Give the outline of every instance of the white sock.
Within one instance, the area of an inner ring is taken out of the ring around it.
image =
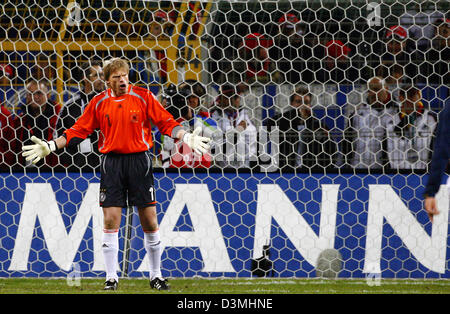
[[[118,280],[117,270],[118,266],[118,230],[109,230],[105,229],[103,233],[102,246],[102,250],[104,258],[105,265],[106,271],[106,280],[113,279]]]
[[[161,246],[159,230],[153,232],[144,232],[144,246],[147,252],[149,260],[150,272],[150,281],[156,277],[162,278],[161,269]]]

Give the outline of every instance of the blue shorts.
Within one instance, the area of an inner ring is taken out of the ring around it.
[[[126,154],[109,153],[102,156],[101,163],[100,200],[100,207],[122,207],[135,206],[142,208],[156,205],[151,153],[148,151],[143,152]]]

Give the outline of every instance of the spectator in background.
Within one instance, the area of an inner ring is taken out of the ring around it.
[[[434,114],[425,108],[421,100],[421,93],[419,89],[411,85],[400,90],[399,99],[401,103],[400,108],[400,112],[394,116],[393,121],[389,129],[388,138],[388,148],[390,165],[392,169],[426,169],[430,159],[433,135],[437,124],[437,120]]]
[[[385,36],[387,52],[391,55],[389,57],[397,56],[406,52],[406,50],[408,35],[406,29],[399,25],[395,25],[390,27],[386,32]]]
[[[52,102],[56,102],[58,98],[56,87],[56,80],[58,76],[57,74],[55,58],[45,52],[39,52],[35,55],[31,54],[26,56],[27,60],[26,61],[29,73],[25,74],[27,80],[33,80],[41,82],[48,86],[49,90],[48,97]],[[16,89],[16,93],[11,97],[10,104],[10,108],[14,107],[14,114],[19,116],[22,112],[23,104],[26,100],[28,92],[26,88],[26,83],[24,86]],[[67,83],[73,78],[65,66],[63,68],[63,75],[62,80]],[[20,71],[19,66],[18,71],[18,80],[20,81],[25,78],[19,74]]]
[[[0,129],[2,129],[8,125],[11,118],[11,113],[6,107],[1,104],[0,119]]]
[[[394,64],[389,67],[382,66],[378,69],[378,73],[380,73],[383,75],[380,75],[384,80],[388,87],[391,93],[392,99],[397,103],[399,103],[399,92],[401,88],[408,84],[408,80],[406,78],[404,74],[404,67],[398,64]]]
[[[278,20],[279,28],[281,33],[276,37],[280,40],[287,40],[291,43],[297,46],[304,44],[304,40],[303,36],[305,35],[306,31],[306,24],[302,23],[295,13],[284,13]]]
[[[161,134],[161,133],[156,126],[152,126],[152,132],[154,135],[154,144],[151,149],[153,158],[153,163],[155,167],[163,167],[162,159],[165,159],[165,167],[169,167],[169,159],[165,156],[162,157],[163,153],[163,147],[165,136]],[[171,104],[171,100],[173,96],[177,94],[177,87],[171,82],[165,89],[161,88],[161,92],[159,94],[159,100],[162,106],[167,110]],[[170,144],[174,142],[172,140],[168,140],[169,142],[166,141],[166,150],[169,151],[173,148],[173,143],[171,147]]]
[[[188,8],[192,13],[193,16],[195,16],[193,23],[191,25],[191,35],[194,39],[196,35],[198,35],[197,36],[202,34],[198,34],[202,21],[204,15],[206,14],[203,8],[202,2],[191,2],[191,0],[188,4]]]
[[[82,77],[81,82],[82,87],[80,91],[73,96],[63,107],[59,114],[56,127],[56,134],[55,138],[61,136],[66,129],[69,129],[82,114],[85,108],[91,99],[106,88],[102,67],[102,61],[88,61],[82,64],[81,69],[81,73]],[[98,170],[100,163],[100,154],[98,150],[98,131],[95,131],[78,145],[73,147],[67,148],[60,153],[60,163],[67,167],[72,171],[91,171]]]
[[[14,74],[14,70],[12,66],[8,64],[0,64],[0,86],[4,87],[5,86],[9,87]],[[5,99],[1,99],[2,103],[4,100]]]
[[[237,71],[243,74],[242,82],[249,83],[247,84],[258,83],[265,84],[271,82],[278,82],[280,77],[275,65],[269,54],[269,48],[273,46],[273,40],[259,33],[252,33],[245,36],[244,40],[238,49],[241,62],[237,62]]]
[[[174,16],[173,15],[169,16],[166,11],[160,10],[158,10],[153,13],[153,21],[149,24],[150,30],[150,35],[154,38],[152,39],[156,39],[161,36],[170,36],[173,34],[174,28],[173,20]]]
[[[416,65],[413,62],[413,58],[418,58],[413,51],[407,51],[407,46],[408,34],[405,28],[398,25],[394,25],[387,30],[385,34],[386,51],[381,55],[381,64],[389,69],[393,66],[397,64],[404,68],[404,73],[406,78],[411,82],[418,80],[417,76],[418,72]],[[382,73],[377,73],[378,76],[382,76]]]
[[[380,37],[377,22],[373,23],[375,20],[368,21],[367,17],[359,16],[352,19],[345,19],[337,25],[336,32],[337,30],[340,38],[348,39],[347,44],[352,51],[351,58],[352,65],[359,70],[358,78],[365,83],[370,79],[375,76],[376,71],[374,70],[380,65],[380,56],[384,43],[380,40],[383,36]],[[344,22],[346,26],[342,26]]]
[[[162,91],[159,96],[160,99],[159,100],[162,106],[165,108],[170,104],[170,98],[174,95],[176,94],[177,90],[176,86],[172,83],[171,83],[165,88],[160,90],[162,90]]]
[[[423,51],[427,50],[430,46],[431,40],[434,35],[433,22],[443,17],[443,13],[435,10],[434,6],[426,7],[419,7],[422,5],[416,2],[416,8],[410,7],[412,9],[407,11],[400,16],[400,24],[407,29],[409,36],[414,43],[415,49]]]
[[[270,50],[270,54],[273,59],[277,61],[277,68],[284,76],[283,80],[294,85],[302,82],[311,82],[312,78],[311,73],[306,65],[306,63],[313,55],[312,49],[305,37],[306,29],[306,24],[301,22],[294,13],[285,13],[278,19],[279,29],[279,33],[274,39],[274,47]]]
[[[312,95],[306,87],[298,87],[290,98],[290,109],[269,119],[267,126],[271,128],[277,125],[280,133],[279,141],[280,145],[280,157],[279,165],[282,170],[291,169],[296,169],[300,167],[305,167],[311,170],[324,170],[334,166],[337,150],[337,146],[331,137],[329,128],[320,120],[314,117],[311,106]]]
[[[7,167],[8,167],[7,162],[4,158],[5,154],[9,149],[9,143],[7,139],[7,129],[11,122],[12,116],[10,111],[3,105],[6,100],[6,92],[2,89],[1,93],[2,97],[0,104],[0,165],[0,171],[6,171]],[[10,78],[12,75],[12,69],[10,65],[0,64],[0,73],[1,77],[0,80],[2,87],[10,84]]]
[[[17,163],[23,166],[32,166],[31,162],[26,162],[24,157],[18,153],[22,150],[22,146],[34,143],[30,139],[33,135],[48,141],[53,139],[54,131],[60,107],[61,106],[50,100],[50,88],[45,82],[32,79],[26,85],[26,102],[23,106],[21,114],[13,119],[11,127],[7,130],[7,138],[11,144],[11,150],[7,154],[8,162],[12,165]],[[58,159],[56,155],[45,157],[45,162],[46,166],[53,167],[58,164]]]
[[[450,86],[450,66],[449,68],[450,60],[450,19],[439,19],[434,23],[435,31],[432,41],[432,47],[427,51],[425,59],[428,62],[422,63],[421,72],[425,72],[428,79],[427,84],[443,85]]]
[[[52,63],[50,56],[43,53],[38,53],[35,58],[35,64],[31,68],[31,74],[32,78],[38,81],[47,81],[51,89],[52,86],[57,77],[56,67]]]
[[[176,91],[166,98],[167,104],[166,108],[168,112],[172,114],[175,120],[181,124],[185,130],[194,130],[201,125],[202,131],[205,136],[212,137],[217,130],[217,125],[215,121],[209,117],[208,113],[201,114],[198,110],[199,106],[199,95],[203,90],[199,87],[202,87],[200,83],[185,83],[180,84]],[[212,158],[209,153],[205,153],[200,156],[192,151],[186,144],[179,141],[175,141],[170,137],[162,135],[160,131],[155,129],[155,139],[160,145],[159,157],[162,167],[191,168],[209,168],[212,164]]]
[[[153,13],[153,20],[149,26],[149,30],[150,34],[148,39],[156,41],[155,47],[145,50],[140,56],[142,61],[138,66],[138,71],[140,74],[140,80],[148,84],[153,84],[157,83],[164,84],[167,82],[167,58],[165,49],[158,46],[157,40],[163,37],[171,36],[174,26],[168,15],[165,11],[159,10]]]
[[[435,32],[433,38],[433,47],[438,50],[441,50],[449,47],[450,45],[450,18],[445,18],[447,19],[439,19],[434,23],[435,27]]]
[[[256,128],[252,122],[246,109],[241,107],[241,97],[239,92],[236,87],[229,85],[223,85],[220,94],[216,99],[215,106],[211,111],[211,118],[216,121],[219,130],[222,132],[223,138],[214,140],[217,143],[215,164],[220,167],[232,167],[236,168],[243,167],[249,167],[253,166],[253,160],[256,161],[257,143],[257,135]]]
[[[185,82],[179,85],[179,90],[185,90],[189,95],[187,99],[188,106],[190,107],[194,114],[194,115],[198,115],[207,118],[211,115],[209,113],[206,109],[204,105],[202,100],[206,94],[206,88],[200,82],[192,80],[186,80]]]
[[[396,104],[391,100],[391,95],[385,82],[381,77],[373,77],[368,82],[368,89],[366,102],[361,104],[348,114],[348,120],[344,135],[341,149],[343,154],[346,166],[359,169],[384,169],[388,167],[387,148],[387,130],[392,124],[393,116],[398,112]]]
[[[11,93],[9,93],[13,91],[12,79],[13,80],[15,74],[14,69],[11,65],[7,64],[0,64],[0,102],[2,109],[3,114],[6,114],[5,108],[8,112],[12,113],[15,107],[11,105]]]
[[[326,52],[322,68],[317,73],[318,78],[322,83],[341,84],[348,84],[352,85],[359,77],[359,71],[355,68],[351,66],[350,55],[352,51],[346,44],[339,40],[328,40],[325,45]]]
[[[7,64],[0,64],[0,104],[2,107],[2,111],[3,115],[8,114],[9,116],[10,112],[11,111],[7,108],[7,104],[8,96],[7,95],[9,90],[12,89],[12,85],[11,85],[14,74],[14,71],[12,66]]]

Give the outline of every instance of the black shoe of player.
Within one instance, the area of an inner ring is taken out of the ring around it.
[[[166,279],[156,277],[156,278],[150,281],[150,286],[152,289],[163,290],[170,290],[169,283],[168,285],[168,280]]]
[[[104,286],[104,290],[110,290],[112,291],[117,290],[118,286],[118,282],[114,279],[110,279],[106,281],[105,280]]]

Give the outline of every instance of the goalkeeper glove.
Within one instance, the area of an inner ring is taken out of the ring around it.
[[[202,128],[201,127],[197,127],[193,132],[194,133],[185,133],[182,140],[185,143],[195,152],[200,155],[207,152],[207,150],[211,147],[208,143],[212,140],[210,138],[206,137],[199,136],[199,134],[202,130]]]
[[[38,137],[32,136],[31,139],[35,144],[33,145],[24,145],[22,148],[23,151],[22,156],[26,157],[26,161],[32,161],[33,164],[35,164],[40,160],[48,155],[52,152],[56,150],[56,143],[53,141],[46,142],[37,138]]]

